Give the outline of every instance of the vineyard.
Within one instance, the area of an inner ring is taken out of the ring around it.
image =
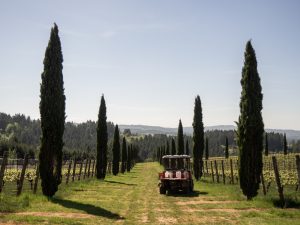
[[[31,192],[35,193],[39,187],[39,178],[37,169],[38,165],[38,160],[28,160],[24,168],[24,163],[25,159],[8,159],[5,167],[3,179],[2,184],[2,188],[0,188],[0,192],[11,195],[18,195],[18,189],[21,188],[21,192]],[[77,161],[71,160],[63,162],[62,173],[62,183],[69,184],[67,183],[77,181],[89,179],[94,177],[96,168],[95,167],[96,161],[93,159],[88,159],[81,161]],[[107,166],[107,173],[110,174],[112,173],[112,164],[110,161]],[[25,167],[23,179],[22,176],[22,171]],[[0,166],[3,161],[0,157]],[[22,187],[20,187],[20,183],[22,183]],[[121,163],[119,164],[120,168],[121,168]],[[133,167],[133,165],[130,166]]]
[[[283,198],[285,189],[289,193],[299,191],[300,179],[300,165],[299,154],[290,154],[286,155],[282,154],[272,154],[274,155],[264,156],[263,159],[263,173],[261,176],[261,182],[263,194],[267,195],[269,191],[272,187],[277,189],[279,194],[279,198]],[[204,160],[204,169],[203,167],[204,177],[210,178],[212,182],[228,184],[236,184],[239,182],[238,165],[238,157],[231,157],[226,159],[219,157],[215,157],[208,160]],[[283,201],[285,199],[280,199]]]

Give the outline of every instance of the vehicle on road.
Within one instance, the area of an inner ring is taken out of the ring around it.
[[[164,167],[164,171],[160,173],[159,174],[159,190],[160,194],[165,194],[170,191],[182,191],[186,193],[192,192],[194,187],[192,176],[190,158],[192,158],[188,155],[166,155],[162,157],[162,163]]]

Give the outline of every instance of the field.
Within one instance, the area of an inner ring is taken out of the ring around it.
[[[158,194],[157,179],[157,173],[162,169],[158,163],[141,163],[136,165],[130,173],[123,174],[116,176],[109,176],[103,181],[99,181],[93,178],[85,181],[77,181],[68,185],[62,184],[59,190],[53,199],[48,199],[39,193],[35,195],[24,192],[19,198],[9,195],[2,194],[0,198],[0,224],[106,224],[189,224],[299,224],[300,218],[299,202],[300,194],[296,193],[296,201],[291,204],[291,208],[283,209],[276,206],[277,199],[274,194],[265,196],[261,194],[252,201],[246,201],[239,189],[238,185],[227,185],[211,183],[207,178],[195,184],[195,192],[189,195],[177,194],[162,195]]]

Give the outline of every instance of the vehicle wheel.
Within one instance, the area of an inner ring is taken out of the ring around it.
[[[183,191],[184,191],[184,193],[188,194],[190,191],[190,187],[188,186],[186,187],[185,187]]]
[[[161,194],[166,194],[166,188],[162,186],[160,186],[160,191],[159,189],[160,193]]]

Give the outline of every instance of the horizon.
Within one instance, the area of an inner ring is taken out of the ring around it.
[[[0,22],[3,33],[0,44],[0,62],[0,93],[1,111],[11,115],[20,113],[35,119],[39,119],[40,86],[44,55],[54,21],[58,25],[64,59],[63,66],[64,85],[66,98],[66,121],[80,123],[89,120],[96,121],[100,103],[101,93],[105,96],[108,120],[116,124],[128,124],[177,128],[180,117],[185,128],[192,125],[195,95],[201,96],[204,126],[219,126],[223,124],[234,126],[234,121],[238,121],[241,90],[240,82],[246,42],[251,39],[256,54],[263,95],[263,118],[266,129],[279,129],[300,130],[300,104],[297,104],[300,93],[299,85],[300,31],[298,24],[300,2],[291,0],[283,2],[268,3],[259,1],[223,2],[213,1],[209,2],[153,1],[92,1],[88,4],[71,1],[54,1],[36,2],[32,0],[16,4],[10,1],[1,4]]]
[[[144,124],[118,124],[108,120],[107,122],[110,122],[114,124],[114,125],[123,126],[139,126],[156,127],[168,129],[178,129],[178,125],[177,127],[172,127],[156,125]],[[204,123],[204,128],[210,127],[214,127],[231,126],[236,127],[236,125],[232,124],[223,124],[209,125],[205,125]],[[300,131],[300,130],[296,129],[284,128],[274,128],[266,127],[263,129],[268,130],[283,130],[296,131]],[[67,120],[65,121],[66,123],[71,122],[69,123],[79,124],[84,123],[89,121],[96,122],[97,122],[97,120],[87,119],[89,120],[77,122],[73,121],[69,121]],[[10,116],[14,116],[18,114],[23,115],[26,117],[28,117],[32,120],[40,120],[40,118],[33,118],[30,116],[20,113],[19,113],[12,115],[4,112],[0,112],[0,113],[4,113],[10,115]],[[192,124],[191,126],[183,126],[183,128],[192,128]]]

